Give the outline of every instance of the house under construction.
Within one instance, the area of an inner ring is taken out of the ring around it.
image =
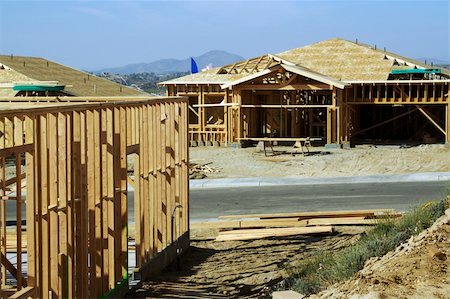
[[[428,143],[441,142],[450,143],[450,133],[449,70],[423,63],[366,45],[341,39],[331,39],[274,55],[270,54],[161,83],[167,87],[167,96],[189,96],[189,127],[191,144],[216,144],[239,143],[263,137],[282,138],[320,137],[328,144],[346,144],[362,142],[383,143],[424,142]]]

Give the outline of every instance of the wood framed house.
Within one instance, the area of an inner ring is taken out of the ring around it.
[[[341,144],[358,143],[441,142],[450,143],[450,111],[449,92],[450,70],[423,63],[363,44],[335,38],[273,55],[269,54],[233,64],[159,83],[166,86],[168,96],[189,96],[189,130],[191,144],[217,144],[242,143],[253,138],[270,137],[284,138],[301,137],[320,137],[328,144]]]

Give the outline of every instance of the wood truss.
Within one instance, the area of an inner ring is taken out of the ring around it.
[[[88,298],[117,295],[128,285],[129,211],[129,184],[134,185],[134,203],[136,266],[141,269],[157,258],[159,264],[167,264],[172,259],[165,255],[161,260],[161,253],[183,249],[172,245],[175,241],[188,240],[188,192],[187,101],[181,98],[104,98],[72,98],[82,103],[56,103],[56,98],[27,98],[34,103],[0,103],[0,132],[0,251],[1,255],[0,278],[0,298]],[[127,157],[134,163],[128,166]],[[2,99],[13,102],[18,99]],[[134,179],[128,179],[129,171]]]

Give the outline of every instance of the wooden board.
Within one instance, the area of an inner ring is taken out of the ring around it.
[[[319,218],[347,217],[369,217],[379,215],[396,214],[395,210],[391,209],[376,209],[372,210],[354,210],[332,211],[303,212],[284,213],[262,214],[231,215],[221,216],[217,217],[220,219],[237,219],[256,218],[265,219],[284,218],[288,218],[292,217],[304,219]]]
[[[273,237],[283,237],[299,235],[313,234],[332,233],[334,228],[331,226],[319,226],[315,227],[299,227],[279,228],[257,229],[250,229],[231,231],[220,232],[215,241],[235,241],[250,240],[266,238]]]

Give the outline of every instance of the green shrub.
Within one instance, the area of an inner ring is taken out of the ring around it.
[[[329,285],[350,278],[358,271],[363,268],[365,262],[372,257],[379,257],[394,249],[412,236],[417,234],[429,227],[436,221],[436,219],[443,215],[448,207],[448,200],[442,200],[442,201],[425,205],[410,212],[397,219],[383,219],[375,226],[365,234],[361,238],[357,243],[338,252],[333,255],[328,252],[318,252],[313,258],[294,269],[289,269],[290,277],[287,281],[286,286],[303,294],[308,295],[319,292]]]

